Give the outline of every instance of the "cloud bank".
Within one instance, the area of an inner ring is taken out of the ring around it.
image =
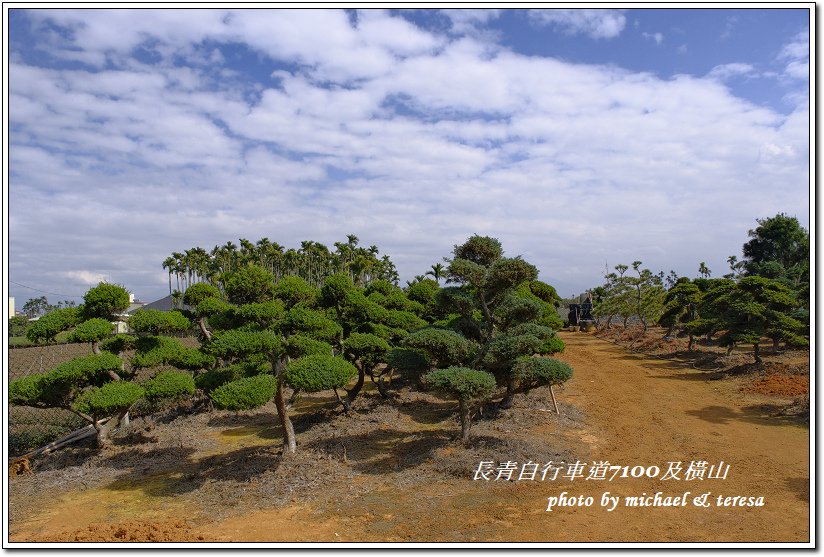
[[[639,259],[652,268],[694,276],[703,260],[720,276],[727,255],[738,253],[756,219],[784,211],[806,218],[809,179],[808,104],[803,97],[789,116],[735,97],[722,79],[750,71],[743,63],[720,66],[708,76],[675,75],[667,79],[615,67],[575,64],[551,57],[524,56],[470,31],[497,17],[495,11],[451,16],[447,29],[425,29],[407,18],[374,9],[352,13],[335,10],[44,10],[27,14],[37,43],[26,56],[12,56],[9,69],[10,143],[10,272],[15,281],[48,290],[83,294],[91,280],[104,275],[146,299],[164,296],[168,278],[160,263],[173,251],[265,236],[291,248],[308,239],[331,245],[351,232],[393,258],[404,281],[424,272],[474,232],[498,237],[509,255],[524,255],[564,297],[600,283],[604,267]],[[532,22],[604,40],[622,33],[625,15],[614,10],[531,11]],[[781,54],[788,79],[807,79],[809,64],[798,37]]]

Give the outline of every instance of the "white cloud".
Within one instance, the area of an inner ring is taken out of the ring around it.
[[[546,57],[519,55],[474,35],[448,40],[381,11],[360,12],[356,28],[342,12],[204,12],[185,25],[179,15],[146,10],[118,43],[110,31],[96,27],[119,22],[122,14],[59,12],[57,20],[77,28],[73,42],[47,48],[106,56],[109,66],[93,71],[40,68],[18,59],[10,64],[10,124],[11,272],[18,282],[54,275],[91,285],[101,276],[126,285],[141,298],[162,297],[166,278],[159,265],[171,252],[266,236],[291,247],[308,238],[331,245],[351,232],[393,257],[404,280],[422,272],[474,232],[500,237],[508,254],[522,254],[567,295],[599,282],[605,257],[611,265],[640,258],[649,266],[693,275],[697,260],[721,269],[727,254],[738,253],[755,218],[783,211],[803,213],[808,201],[808,107],[802,103],[789,117],[737,98],[718,80],[755,71],[747,64],[720,65],[707,76],[666,79],[614,67],[574,64]],[[129,53],[149,36],[195,61],[188,65],[138,63]],[[250,83],[224,45],[243,43],[259,54],[266,79]],[[597,20],[577,28],[593,36]],[[235,77],[215,82],[221,70]],[[685,243],[682,230],[697,231]],[[208,36],[208,48],[194,48]]]
[[[710,78],[722,81],[727,80],[727,79],[754,75],[756,71],[755,67],[750,64],[744,63],[730,63],[716,66],[706,75]]]
[[[86,285],[93,286],[106,281],[107,279],[106,275],[89,271],[79,270],[81,271],[68,271],[61,274],[65,277],[74,280]]]
[[[607,39],[617,37],[623,30],[626,24],[626,19],[621,10],[607,9],[591,9],[575,8],[573,9],[534,9],[529,11],[530,21],[537,25],[546,26],[557,26],[565,32],[571,34],[584,34],[596,39]]]
[[[655,40],[656,45],[660,45],[664,39],[664,35],[659,32],[652,33],[642,32],[642,36],[647,39]]]

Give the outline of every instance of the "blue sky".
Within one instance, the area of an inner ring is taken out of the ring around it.
[[[404,282],[450,254],[453,246],[475,233],[499,237],[508,256],[521,255],[541,269],[540,277],[567,296],[600,284],[605,267],[640,260],[650,269],[694,277],[702,260],[720,277],[759,219],[785,211],[809,227],[810,202],[809,123],[809,12],[805,9],[660,9],[242,10],[230,9],[9,10],[9,89],[9,291],[19,302],[48,291],[52,301],[80,295],[100,280],[121,283],[145,301],[162,297],[169,284],[161,263],[171,252],[265,237],[291,248],[309,239],[331,245],[351,233],[393,258]]]

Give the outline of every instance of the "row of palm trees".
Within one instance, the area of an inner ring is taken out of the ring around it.
[[[208,251],[198,246],[181,252],[175,252],[165,259],[162,265],[168,272],[170,295],[185,291],[188,286],[200,282],[208,282],[220,287],[225,276],[241,267],[256,264],[268,270],[278,279],[287,276],[299,276],[311,284],[319,287],[328,275],[340,272],[347,273],[356,285],[365,286],[375,279],[382,279],[397,284],[399,277],[395,267],[388,255],[379,256],[379,249],[373,245],[366,248],[360,246],[357,236],[349,234],[346,242],[335,242],[333,251],[320,242],[302,241],[299,249],[287,248],[264,237],[255,243],[241,237],[239,245],[230,241],[223,245],[219,245]],[[174,278],[176,288],[172,288]]]

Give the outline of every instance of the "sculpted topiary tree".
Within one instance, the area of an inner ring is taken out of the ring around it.
[[[218,359],[218,366],[199,375],[196,379],[198,386],[207,390],[216,407],[234,410],[258,407],[273,399],[284,433],[283,454],[295,453],[297,445],[293,425],[289,416],[285,391],[288,385],[296,392],[311,392],[340,389],[358,370],[340,357],[332,357],[332,346],[342,339],[342,328],[315,306],[321,293],[298,277],[290,276],[277,281],[266,270],[249,266],[225,277],[227,303],[222,306],[212,297],[204,298],[196,307],[210,306],[209,323],[214,325],[210,340],[203,345],[202,350]]]
[[[505,258],[500,243],[497,239],[475,235],[463,244],[455,247],[448,269],[448,280],[461,286],[442,289],[437,296],[442,313],[461,316],[451,321],[462,334],[473,339],[478,347],[472,360],[467,367],[491,372],[506,391],[499,405],[504,409],[511,406],[518,388],[518,377],[513,371],[519,358],[532,356],[546,350],[553,352],[561,347],[550,339],[554,337],[554,331],[545,326],[558,316],[554,309],[556,295],[550,286],[537,281],[537,269],[519,257]]]
[[[571,379],[573,372],[571,366],[557,359],[545,357],[520,358],[513,368],[513,373],[525,393],[534,388],[545,385],[549,387],[552,400],[556,413],[560,414],[552,386],[562,384]]]
[[[670,336],[675,328],[679,326],[689,334],[688,350],[693,350],[695,335],[694,324],[698,318],[697,310],[702,300],[702,293],[697,285],[684,276],[676,280],[676,284],[667,291],[664,301],[663,315],[658,319],[661,325],[668,327],[666,336]]]
[[[724,331],[718,339],[720,344],[731,348],[737,344],[753,344],[755,363],[761,363],[760,346],[763,337],[771,338],[775,342],[781,340],[793,345],[806,346],[809,342],[798,333],[804,329],[804,324],[790,316],[798,306],[798,302],[790,288],[778,281],[756,276],[749,276],[743,278],[736,283],[725,278],[707,293],[699,312],[712,316],[711,325],[715,331]]]
[[[493,376],[485,372],[464,367],[450,367],[431,372],[425,376],[426,383],[432,390],[458,402],[461,422],[461,437],[464,444],[468,444],[470,439],[471,418],[470,413],[472,401],[483,400],[492,394],[495,388],[495,380]]]

